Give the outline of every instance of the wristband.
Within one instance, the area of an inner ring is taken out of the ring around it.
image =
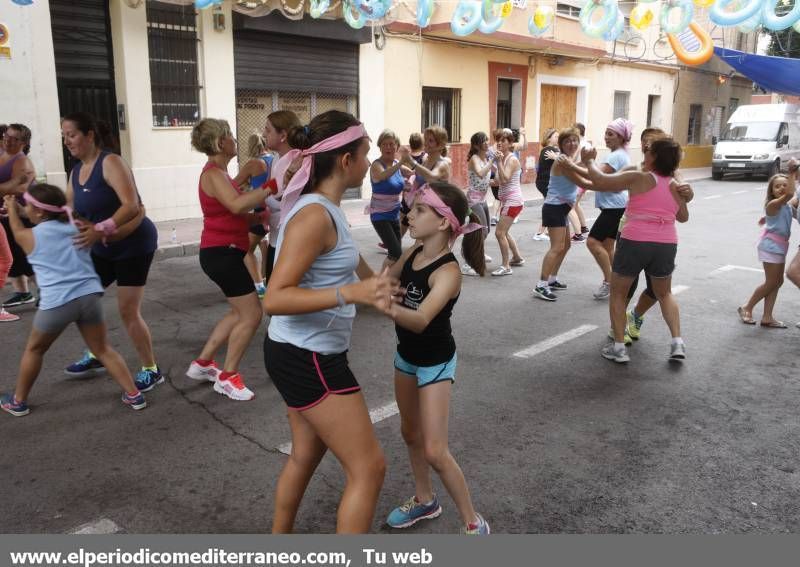
[[[343,308],[341,307],[346,307],[347,303],[341,293],[340,288],[336,288],[335,293],[336,291],[336,296],[338,307]]]
[[[262,185],[262,189],[266,190],[272,195],[276,194],[278,190],[277,182],[274,178],[268,180]]]
[[[94,231],[102,233],[106,237],[112,235],[116,233],[118,228],[113,218],[109,217],[109,218],[94,225]]]

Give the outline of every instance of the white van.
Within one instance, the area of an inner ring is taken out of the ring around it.
[[[800,159],[800,105],[794,104],[741,105],[732,113],[720,138],[715,143],[712,162],[712,179],[721,180],[725,173],[765,174],[769,177],[779,171],[793,157]]]

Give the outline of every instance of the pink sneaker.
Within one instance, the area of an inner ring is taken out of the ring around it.
[[[19,316],[12,314],[1,308],[0,309],[0,322],[12,322],[17,321],[21,318]]]
[[[241,401],[248,401],[254,398],[255,394],[244,385],[241,375],[238,372],[227,379],[218,378],[213,387],[216,392],[225,395],[234,400]]]
[[[216,382],[218,377],[221,372],[213,360],[208,366],[203,366],[195,360],[190,365],[186,373],[186,376],[194,380],[203,381]]]

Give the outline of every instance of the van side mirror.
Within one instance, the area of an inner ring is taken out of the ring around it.
[[[716,145],[718,141],[718,137],[716,136],[712,136],[712,141],[711,139],[712,145]]]
[[[788,134],[784,134],[780,140],[778,146],[780,147],[788,145],[789,139],[789,138]]]

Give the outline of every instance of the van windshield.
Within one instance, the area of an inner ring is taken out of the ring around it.
[[[781,122],[750,122],[748,123],[730,123],[725,127],[720,140],[727,141],[776,141]]]

